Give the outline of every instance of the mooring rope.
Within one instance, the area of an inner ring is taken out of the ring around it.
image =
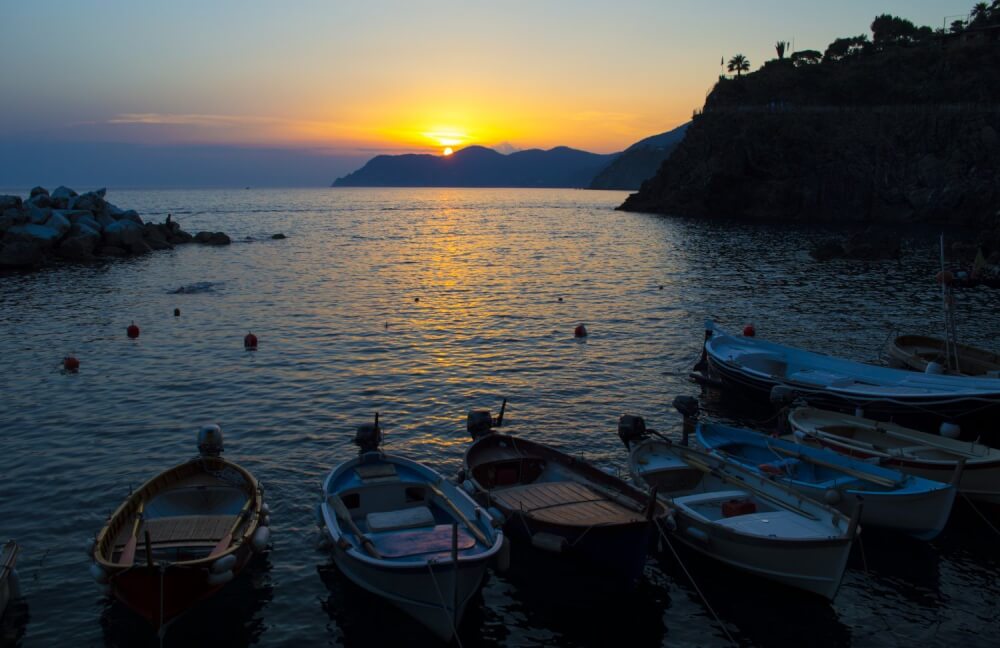
[[[733,645],[738,646],[739,644],[733,637],[722,620],[712,607],[683,562],[664,531],[660,525],[660,520],[653,520],[662,538],[666,543],[671,552],[700,598],[702,602],[714,618],[716,622],[722,630],[726,637]]]
[[[443,611],[447,614],[448,610],[448,606],[446,602],[436,579],[433,568],[433,563],[428,560],[427,564],[435,589],[441,603]],[[453,636],[459,648],[463,648],[456,626],[456,619],[458,611],[456,607],[448,617],[453,632]],[[455,585],[457,588],[458,580],[458,575],[456,570],[455,577],[456,581]]]
[[[979,509],[966,494],[960,491],[959,493],[965,500],[969,505],[980,517],[994,533],[1000,536],[1000,530],[998,530],[996,526],[992,524],[989,520]]]

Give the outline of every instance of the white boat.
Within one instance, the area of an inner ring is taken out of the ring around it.
[[[710,454],[660,438],[623,432],[622,426],[631,427],[638,417],[623,417],[618,431],[627,444],[631,441],[629,468],[633,481],[656,490],[657,494],[673,511],[676,528],[671,535],[693,550],[748,573],[832,600],[839,588],[858,526],[860,510],[851,518],[828,506],[802,496],[789,487],[752,473]]]
[[[951,351],[953,357],[950,363],[947,357],[945,342],[938,338],[916,335],[903,335],[895,338],[886,350],[888,361],[891,366],[898,368],[921,372],[943,372],[971,376],[1000,377],[1000,355],[991,351],[963,344],[955,344]],[[957,369],[952,366],[957,361]]]
[[[741,391],[748,396],[768,401],[773,388],[780,385],[789,388],[811,405],[823,408],[852,412],[860,409],[873,418],[909,416],[920,426],[936,430],[945,422],[958,424],[967,437],[977,431],[994,433],[995,422],[1000,414],[1000,379],[920,373],[859,363],[760,340],[753,337],[731,335],[707,322],[703,359],[696,368],[708,372],[707,381],[718,381],[725,387]]]
[[[2,617],[10,601],[20,598],[20,593],[16,568],[16,562],[19,551],[18,545],[12,540],[6,543],[0,552],[0,617]]]
[[[468,602],[480,588],[488,564],[501,550],[505,538],[488,513],[466,494],[425,465],[397,456],[387,455],[378,450],[382,435],[377,423],[359,427],[357,441],[363,450],[360,455],[337,466],[324,481],[323,498],[318,507],[319,521],[331,547],[333,559],[339,570],[355,584],[381,597],[413,617],[444,641],[450,641],[455,635]]]
[[[825,447],[852,457],[877,460],[880,465],[889,466],[906,473],[941,482],[950,482],[960,462],[965,462],[958,486],[958,491],[973,500],[1000,503],[1000,451],[978,443],[958,440],[924,433],[897,425],[841,413],[806,407],[793,409],[788,418],[796,441]]]

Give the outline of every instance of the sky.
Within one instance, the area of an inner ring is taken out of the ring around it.
[[[638,140],[683,124],[702,103],[720,72],[720,60],[740,52],[748,56],[754,69],[774,55],[774,42],[787,39],[798,49],[823,49],[836,37],[866,33],[874,15],[887,12],[938,28],[948,16],[965,15],[974,2],[946,0],[735,1],[655,0],[575,1],[271,0],[127,0],[0,0],[0,175],[0,186],[51,183],[187,186],[194,184],[243,185],[326,185],[380,153],[421,152],[438,154],[472,144],[522,149],[566,146],[603,153],[619,151]]]

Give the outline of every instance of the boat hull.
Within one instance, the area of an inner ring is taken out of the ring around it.
[[[913,335],[904,335],[896,338],[888,348],[886,354],[890,366],[924,373],[931,360],[944,366],[948,365],[945,356],[945,343],[937,338]],[[989,351],[958,343],[956,349],[958,360],[958,373],[962,375],[979,376],[986,376],[1000,371],[1000,356]]]
[[[740,535],[688,515],[678,508],[675,512],[676,530],[672,536],[691,549],[742,571],[832,600],[838,591],[850,553],[852,538],[806,541],[762,540]]]
[[[335,546],[333,552],[334,563],[341,572],[356,585],[375,595],[383,598],[424,626],[444,642],[451,641],[467,606],[481,586],[488,563],[488,558],[477,560],[462,559],[458,563],[457,571],[454,563],[446,560],[430,565],[387,568],[356,559],[348,552]],[[457,583],[457,604],[455,608]],[[453,626],[453,618],[458,620]]]
[[[111,593],[122,603],[149,622],[156,629],[166,626],[196,604],[208,598],[226,585],[209,583],[211,572],[207,566],[166,565],[162,570],[159,566],[136,565],[110,577]],[[253,550],[246,544],[233,553],[238,560],[233,570],[235,578],[249,562],[253,555]]]

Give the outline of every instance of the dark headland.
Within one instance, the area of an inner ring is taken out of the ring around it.
[[[543,187],[583,188],[588,187],[595,175],[613,161],[618,154],[597,154],[565,147],[558,147],[548,150],[531,149],[512,153],[506,155],[482,146],[468,146],[448,156],[422,154],[380,155],[373,158],[360,169],[333,182],[334,187]]]
[[[630,146],[594,177],[588,188],[607,190],[634,190],[639,188],[644,180],[652,177],[685,136],[688,124],[684,124],[672,130],[648,137]]]
[[[875,19],[869,35],[837,39],[823,53],[809,50],[768,61],[758,72],[720,79],[691,123],[685,138],[657,172],[619,209],[696,217],[756,220],[886,223],[944,223],[996,230],[1000,205],[1000,11],[956,26],[948,30],[932,30],[886,14]]]

